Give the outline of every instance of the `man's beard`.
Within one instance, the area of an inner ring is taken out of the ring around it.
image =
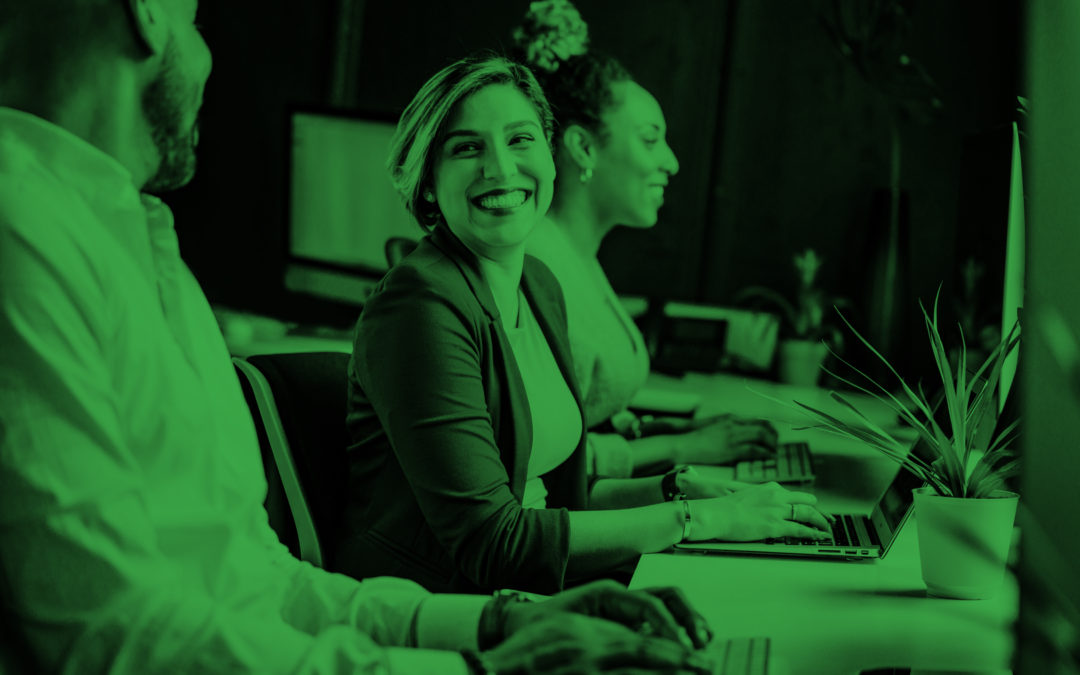
[[[143,187],[143,192],[160,193],[177,189],[187,184],[194,177],[196,166],[195,146],[198,132],[198,122],[188,126],[185,122],[189,108],[197,104],[187,93],[191,88],[184,80],[178,67],[179,57],[174,41],[170,40],[163,57],[161,71],[147,87],[142,96],[142,109],[150,129],[154,145],[161,161],[156,171]]]

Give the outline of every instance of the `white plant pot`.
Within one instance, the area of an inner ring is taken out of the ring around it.
[[[808,386],[816,386],[821,376],[821,367],[824,361],[827,351],[826,345],[821,341],[801,340],[783,340],[779,346],[779,381],[789,384]]]
[[[929,486],[914,491],[914,506],[923,579],[931,596],[964,599],[980,599],[991,597],[1001,585],[1011,540],[1018,500],[1016,493],[1001,492],[997,498],[971,499],[938,496]]]

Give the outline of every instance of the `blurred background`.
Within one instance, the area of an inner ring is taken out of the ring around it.
[[[605,241],[600,260],[620,295],[731,306],[739,289],[759,284],[793,299],[799,282],[792,256],[811,247],[823,261],[815,283],[830,295],[847,300],[846,315],[905,372],[915,377],[932,369],[916,300],[930,301],[941,284],[943,324],[965,319],[970,335],[1000,326],[1012,122],[1020,121],[1022,12],[1016,2],[888,0],[579,0],[575,3],[589,26],[593,46],[614,54],[661,103],[682,171],[672,180],[657,227],[645,231],[620,228]],[[460,0],[456,2],[333,0],[300,3],[266,0],[201,4],[200,19],[216,60],[204,103],[199,172],[188,188],[167,197],[176,212],[184,255],[214,304],[291,321],[348,328],[368,285],[342,282],[340,277],[379,278],[383,239],[398,232],[419,238],[380,184],[386,132],[424,80],[445,64],[477,49],[509,49],[511,32],[529,8],[524,0]],[[367,200],[368,213],[350,223],[368,234],[353,241],[351,259],[317,260],[343,245],[321,215],[331,201]],[[329,112],[371,121],[371,129],[341,132],[373,149],[321,163],[335,138]],[[855,362],[874,370],[864,350],[848,349]],[[312,113],[311,129],[296,120],[298,112]]]

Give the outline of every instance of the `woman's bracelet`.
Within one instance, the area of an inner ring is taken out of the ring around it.
[[[685,498],[676,500],[681,504],[683,513],[682,528],[682,533],[680,543],[689,540],[692,522],[692,517],[690,507],[690,500]]]

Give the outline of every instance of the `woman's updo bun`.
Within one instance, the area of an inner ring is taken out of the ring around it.
[[[542,0],[531,3],[522,25],[513,31],[513,40],[525,63],[535,70],[551,73],[556,71],[562,63],[572,57],[585,54],[588,50],[588,26],[582,19],[577,9],[567,0]]]
[[[588,28],[575,7],[567,0],[546,0],[532,3],[522,25],[513,31],[515,49],[514,58],[532,70],[543,89],[554,115],[556,141],[571,125],[580,125],[596,133],[602,143],[608,136],[608,130],[602,119],[603,113],[616,104],[612,85],[620,82],[633,80],[632,76],[615,57],[589,47]],[[556,142],[553,147],[557,159],[562,153],[561,143]]]

